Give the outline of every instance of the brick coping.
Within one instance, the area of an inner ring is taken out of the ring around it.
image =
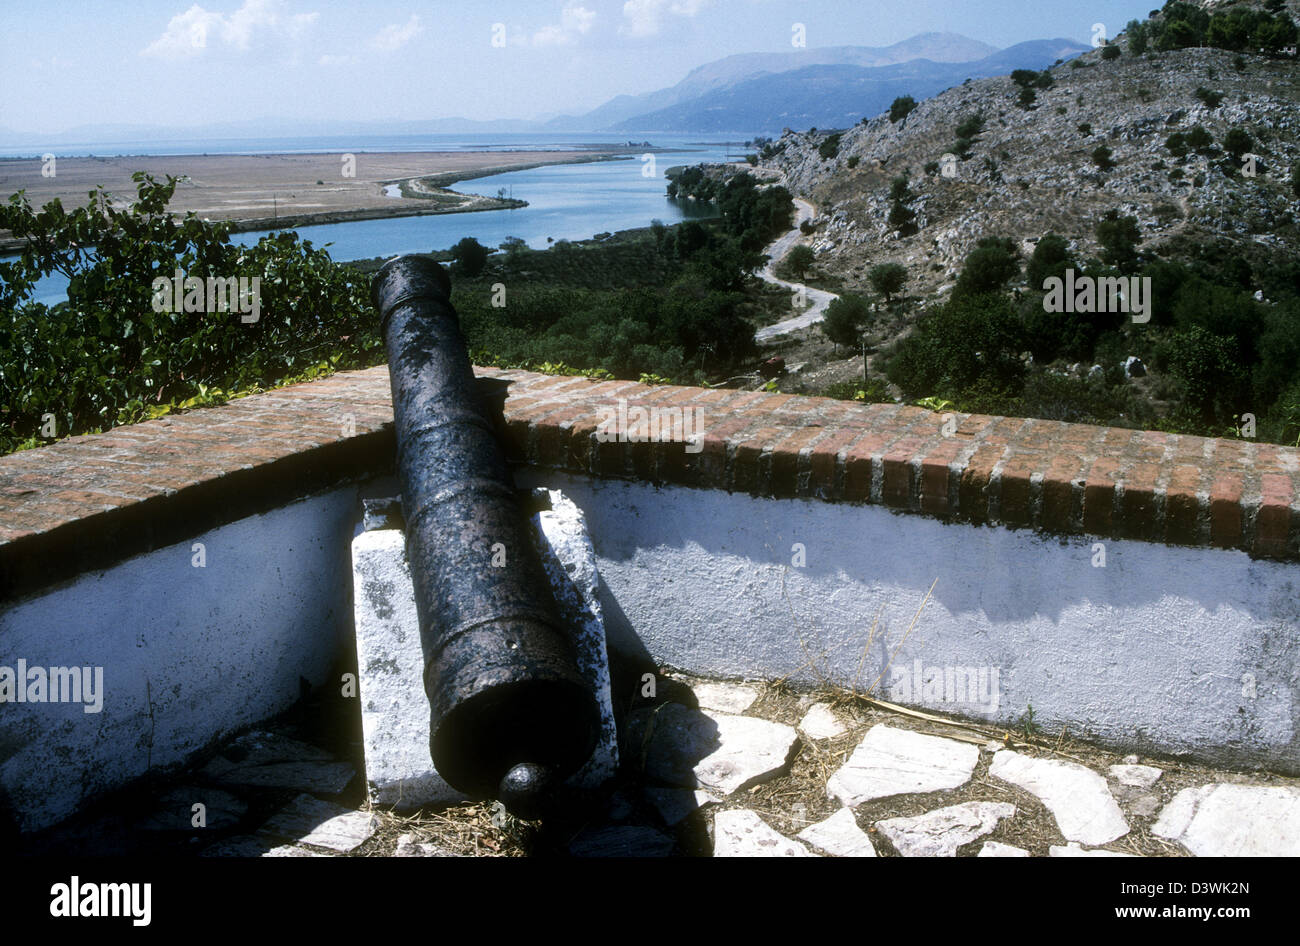
[[[487,368],[477,374],[511,381],[506,409],[509,451],[515,461],[578,473],[748,493],[756,496],[870,504],[951,521],[1030,528],[1047,533],[1238,549],[1260,558],[1300,560],[1300,450],[1275,445],[1017,418],[938,413],[896,404],[865,405],[815,397],[606,381]],[[0,600],[165,545],[345,482],[392,471],[394,450],[387,366],[378,366],[88,436],[0,458]],[[598,427],[621,400],[631,409],[693,409],[702,433],[701,450],[689,453],[682,442],[620,442],[598,435]]]

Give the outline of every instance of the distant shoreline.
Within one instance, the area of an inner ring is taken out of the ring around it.
[[[136,156],[57,159],[55,178],[42,178],[40,159],[13,160],[0,163],[0,196],[25,189],[34,209],[59,196],[69,209],[86,204],[87,198],[73,199],[76,193],[85,195],[109,177],[105,190],[118,196],[135,190],[121,186],[133,170],[145,170],[159,178],[182,171],[188,180],[178,185],[171,209],[178,218],[191,211],[206,219],[230,223],[232,232],[293,229],[344,222],[519,208],[528,206],[525,200],[462,193],[449,189],[456,183],[545,166],[624,160],[646,153],[660,153],[677,149],[623,146],[588,152],[527,151],[356,153],[356,178],[339,178],[340,154]],[[0,235],[0,255],[21,252],[27,240]],[[237,215],[236,209],[247,211],[250,201],[261,206],[275,202],[275,214]],[[385,186],[402,184],[402,198],[384,197]],[[221,213],[221,203],[245,202],[227,215]]]

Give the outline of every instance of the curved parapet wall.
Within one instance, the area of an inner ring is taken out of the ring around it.
[[[1271,445],[770,394],[611,382],[490,369],[478,373],[509,380],[508,439],[522,484],[560,486],[584,508],[601,569],[611,644],[690,671],[727,676],[785,676],[865,687],[909,705],[1013,724],[1032,705],[1037,722],[1134,750],[1300,773],[1298,649],[1300,622],[1300,452]],[[349,656],[352,607],[347,557],[362,489],[391,496],[394,448],[388,369],[381,366],[0,458],[0,696],[7,668],[102,667],[101,709],[29,701],[0,711],[0,805],[27,831],[63,818],[87,798],[158,766],[181,762],[211,740],[287,708],[297,698],[299,677],[320,685],[333,661]],[[948,699],[974,673],[975,700]]]

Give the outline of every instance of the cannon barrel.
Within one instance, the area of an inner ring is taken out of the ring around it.
[[[424,660],[424,685],[431,706],[430,751],[435,768],[452,787],[474,798],[500,798],[515,815],[537,817],[560,782],[583,766],[593,752],[600,722],[594,694],[576,667],[572,634],[563,627],[544,571],[531,542],[528,523],[499,443],[491,405],[480,395],[450,295],[450,281],[441,266],[425,257],[400,257],[387,263],[372,280],[371,293],[381,317],[389,363],[407,552],[414,587]]]

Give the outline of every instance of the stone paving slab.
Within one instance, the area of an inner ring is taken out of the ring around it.
[[[797,834],[797,838],[805,842],[817,851],[836,857],[876,857],[876,852],[868,834],[861,830],[851,809],[844,807],[829,818],[805,828]]]
[[[714,818],[714,857],[808,857],[815,856],[802,845],[785,837],[766,824],[755,812],[745,809],[730,809],[717,812]]]
[[[1153,833],[1177,841],[1199,856],[1300,856],[1300,789],[1283,786],[1258,786],[1218,783],[1180,791],[1164,809],[1152,828]]]
[[[730,683],[703,683],[691,687],[701,709],[736,715],[742,714],[757,700],[758,692],[751,687]]]
[[[995,841],[986,841],[976,857],[1030,857],[1029,852],[1023,848]]]
[[[989,775],[1019,786],[1039,798],[1053,815],[1062,834],[1069,840],[1092,845],[1104,844],[1128,833],[1129,826],[1102,776],[1080,764],[1059,760],[1030,757],[1011,750],[1003,750],[995,755],[989,769]]]
[[[876,828],[890,840],[901,855],[909,857],[955,857],[959,848],[995,830],[1002,819],[1014,817],[1016,806],[1006,803],[984,802],[967,802],[934,810],[915,817],[887,819],[877,822]]]
[[[838,719],[830,705],[826,703],[817,703],[810,707],[802,718],[797,727],[800,733],[811,739],[818,740],[834,738],[845,733],[847,729]]]
[[[648,724],[652,728],[645,763],[646,774],[654,780],[683,787],[700,787],[723,796],[773,777],[785,769],[792,750],[799,739],[793,727],[760,719],[691,709],[676,703],[666,703],[655,711]]]
[[[878,724],[871,729],[844,766],[831,776],[827,786],[828,795],[850,808],[869,800],[903,794],[924,793],[956,788],[970,780],[979,756],[979,749],[973,745]]]
[[[356,849],[373,835],[378,824],[369,812],[356,811],[303,794],[298,797],[264,824],[260,831],[345,853]]]

